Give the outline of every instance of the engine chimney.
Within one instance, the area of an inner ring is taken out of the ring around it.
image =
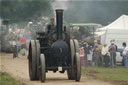
[[[57,29],[57,39],[62,39],[62,34],[63,22],[63,9],[57,9],[56,12],[56,17]]]

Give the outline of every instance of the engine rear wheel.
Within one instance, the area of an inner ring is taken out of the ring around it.
[[[67,32],[66,39],[67,43],[71,43],[69,42],[70,40],[70,27],[67,26],[66,29],[66,34]]]
[[[46,78],[46,71],[45,62],[45,58],[44,54],[41,54],[40,57],[40,80],[41,82],[45,82]]]
[[[35,41],[33,40],[31,40],[29,46],[29,53],[28,57],[29,63],[29,74],[30,80],[37,80],[38,79],[37,76],[37,67],[36,54],[36,48]]]
[[[79,52],[77,53],[81,52],[79,50],[79,44],[78,40],[74,39],[75,51],[75,52]]]
[[[70,40],[70,44],[71,56],[71,63],[72,69],[68,69],[67,71],[68,79],[70,80],[74,80],[75,79],[74,68],[73,69],[74,65],[74,61],[75,51],[74,43],[73,40]]]

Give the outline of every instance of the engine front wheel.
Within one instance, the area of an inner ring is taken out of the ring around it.
[[[76,81],[80,81],[81,77],[81,62],[79,53],[76,53],[75,60],[75,69],[74,67],[75,75],[75,79]]]
[[[45,58],[44,54],[41,54],[40,57],[40,80],[41,82],[45,82],[46,78],[46,71],[45,62]]]

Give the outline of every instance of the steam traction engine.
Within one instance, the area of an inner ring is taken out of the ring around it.
[[[70,33],[68,29],[67,28],[63,28],[63,11],[62,9],[58,9],[57,11],[56,9],[56,16],[57,24],[56,28],[57,28],[56,32],[51,33],[49,34],[45,32],[38,32],[37,35],[37,40],[31,40],[31,41],[29,45],[29,52],[28,56],[29,64],[29,72],[30,80],[36,80],[40,79],[42,81],[40,82],[45,82],[46,78],[46,72],[51,71],[55,72],[58,71],[61,73],[65,73],[63,72],[67,71],[68,78],[69,80],[73,80],[80,81],[81,75],[81,67],[79,51],[79,45],[78,41],[74,39],[70,39]]]

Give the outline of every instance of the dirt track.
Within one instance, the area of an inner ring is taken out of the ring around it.
[[[26,57],[20,56],[20,58],[12,59],[12,54],[7,54],[4,53],[0,54],[0,66],[1,70],[8,73],[16,79],[22,82],[23,85],[115,85],[108,82],[103,81],[94,79],[93,78],[83,77],[81,78],[81,82],[76,82],[72,80],[68,80],[67,77],[66,73],[64,74],[56,73],[48,72],[47,74],[47,78],[46,82],[42,84],[40,81],[31,81],[29,80],[28,69],[28,62]]]

